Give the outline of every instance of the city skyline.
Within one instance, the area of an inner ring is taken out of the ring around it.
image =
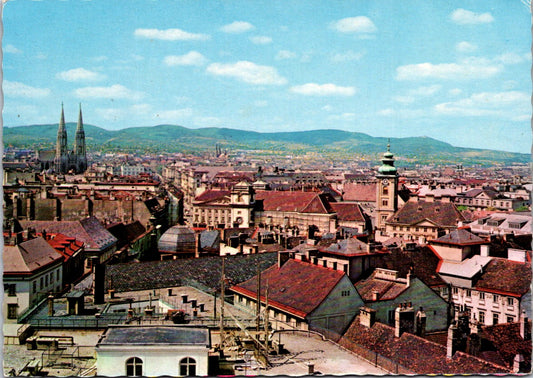
[[[390,137],[428,136],[459,146],[527,153],[531,147],[531,31],[531,13],[521,0],[428,2],[420,1],[269,2],[165,1],[134,0],[127,3],[99,1],[31,1],[9,0],[3,8],[3,82],[4,100],[3,125],[12,126],[58,122],[61,102],[65,103],[66,122],[77,120],[78,103],[82,103],[85,123],[113,130],[129,127],[175,124],[190,128],[223,127],[261,132],[336,129]]]

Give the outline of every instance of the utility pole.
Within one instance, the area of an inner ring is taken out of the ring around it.
[[[268,301],[269,289],[268,278],[266,282],[265,303],[265,313],[264,317],[265,337],[265,342],[266,354],[268,357],[269,349],[269,342],[268,338],[269,332],[269,314]]]
[[[261,295],[261,274],[260,270],[259,259],[257,261],[257,293],[256,314],[256,326],[257,338],[259,337],[260,327],[260,323],[261,303],[260,297]]]

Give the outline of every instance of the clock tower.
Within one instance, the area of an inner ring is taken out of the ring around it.
[[[398,210],[398,199],[397,195],[398,185],[398,175],[396,167],[394,165],[394,157],[390,150],[390,141],[387,147],[387,152],[384,153],[382,160],[382,165],[380,166],[376,175],[377,180],[376,211],[376,226],[377,230],[385,231],[385,221]]]
[[[234,228],[244,228],[253,227],[254,223],[253,214],[253,210],[255,205],[254,196],[255,192],[252,186],[248,183],[243,181],[235,185],[232,190],[230,195],[231,217],[231,223]]]

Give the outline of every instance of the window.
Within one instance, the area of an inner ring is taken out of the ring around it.
[[[344,290],[346,291],[342,291],[341,294],[342,297],[349,296],[350,296],[350,291],[348,290]]]
[[[183,376],[195,376],[196,374],[196,362],[193,358],[188,357],[184,358],[180,361],[180,375]]]
[[[516,320],[513,319],[515,318],[511,316],[507,316],[507,323],[512,323]]]
[[[143,375],[142,370],[142,363],[143,363],[141,359],[137,357],[131,357],[133,358],[129,358],[126,362],[126,376],[141,376]]]
[[[383,195],[388,195],[388,186],[384,186],[382,191]]]
[[[40,289],[44,288],[43,287],[43,277],[40,277]]]
[[[7,284],[6,287],[8,292],[8,296],[16,296],[16,284]]]
[[[495,294],[493,296],[493,302],[495,303],[499,301],[499,296]]]
[[[457,287],[453,287],[452,290],[452,294],[458,294],[458,288]]]
[[[37,291],[37,282],[35,281],[33,281],[32,285],[33,289],[33,293],[36,293]]]
[[[471,297],[471,291],[470,289],[466,289],[465,292],[466,297]]]
[[[50,274],[50,284],[53,284],[54,282],[54,275],[52,271]]]
[[[495,325],[499,323],[499,314],[497,313],[493,313],[493,325]]]
[[[48,286],[48,275],[46,275],[45,278],[45,286]]]
[[[480,300],[484,300],[485,298],[485,293],[481,292],[479,294],[479,298]]]
[[[17,319],[17,309],[18,305],[16,304],[8,304],[8,313],[7,315],[8,319]]]
[[[479,321],[481,325],[485,324],[485,312],[483,311],[479,311]]]
[[[382,202],[382,206],[388,206],[388,200],[387,199],[383,199]]]
[[[514,299],[512,298],[507,298],[507,305],[509,306],[513,306],[514,304]]]

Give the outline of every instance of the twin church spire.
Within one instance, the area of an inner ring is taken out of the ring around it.
[[[83,126],[83,122],[81,105],[80,103],[79,112],[73,151],[69,151],[67,145],[67,134],[64,113],[63,102],[61,105],[61,112],[57,135],[56,148],[56,153],[54,162],[56,172],[59,173],[64,174],[70,171],[77,173],[83,173],[87,168],[87,162],[85,140],[85,134]]]

